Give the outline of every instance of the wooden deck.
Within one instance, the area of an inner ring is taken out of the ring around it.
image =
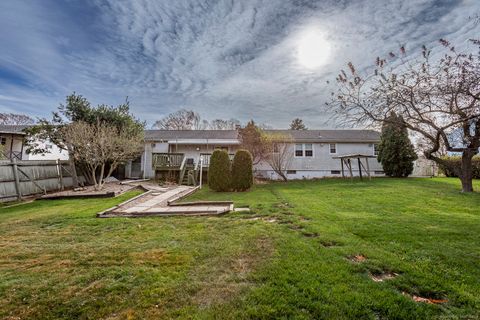
[[[200,176],[200,171],[208,171],[210,163],[211,153],[200,153],[197,159],[193,158],[186,158],[183,153],[152,153],[152,168],[154,171],[167,172],[171,171],[179,173],[178,183],[184,185],[198,185]],[[231,161],[233,160],[234,154],[228,154]]]

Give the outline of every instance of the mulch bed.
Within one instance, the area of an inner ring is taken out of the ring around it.
[[[133,189],[139,186],[128,184],[122,184],[119,182],[110,182],[105,184],[102,190],[96,191],[93,186],[89,186],[73,190],[73,189],[56,192],[42,196],[41,199],[53,200],[54,199],[67,199],[90,198],[106,198],[115,197]]]

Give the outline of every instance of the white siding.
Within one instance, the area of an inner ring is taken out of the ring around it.
[[[68,152],[59,148],[54,144],[49,141],[43,142],[39,141],[35,143],[39,146],[39,148],[45,149],[48,145],[50,147],[48,152],[41,154],[26,154],[26,160],[56,160],[58,159],[63,160],[67,160],[69,159]]]
[[[341,171],[341,163],[339,159],[334,159],[335,156],[353,154],[374,155],[373,144],[365,143],[336,143],[336,154],[330,154],[330,143],[313,143],[313,157],[293,157],[288,170],[297,171],[286,175],[291,179],[305,179],[327,177],[341,177],[341,174],[335,174],[330,171],[334,170]],[[261,163],[255,167],[256,175],[271,179],[277,179],[279,178],[266,163]],[[382,171],[382,165],[374,158],[368,159],[371,175],[374,176],[376,171]],[[358,176],[359,173],[357,161],[353,161],[352,166],[354,176]],[[294,156],[294,145],[289,148]],[[345,168],[346,175],[349,174]],[[362,160],[364,164],[365,166],[365,160]]]

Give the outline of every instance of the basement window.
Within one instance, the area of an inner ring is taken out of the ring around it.
[[[295,170],[287,170],[287,174],[295,174],[298,172]]]
[[[374,171],[375,176],[376,175],[380,175],[384,174],[384,171],[379,171],[381,170],[377,171]]]
[[[339,174],[342,172],[339,170],[331,170],[331,174]]]

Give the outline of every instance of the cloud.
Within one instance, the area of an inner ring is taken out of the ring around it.
[[[273,0],[169,1],[147,0],[132,1],[112,0],[70,1],[61,3],[57,1],[25,2],[8,0],[0,2],[0,29],[10,31],[1,33],[0,69],[9,71],[0,74],[0,109],[46,115],[72,91],[82,93],[94,103],[118,104],[129,95],[134,113],[151,123],[163,115],[181,108],[192,108],[208,118],[238,118],[244,121],[251,118],[284,128],[293,117],[302,117],[310,127],[327,127],[328,111],[323,107],[331,89],[325,81],[334,79],[336,72],[350,60],[361,68],[368,67],[375,57],[396,49],[404,43],[410,53],[423,44],[436,45],[437,38],[446,37],[460,47],[479,32],[479,27],[468,21],[468,16],[480,9],[475,0],[454,1],[416,0],[407,1],[385,0],[341,1]],[[301,33],[311,30],[321,30],[333,50],[328,63],[317,69],[307,69],[298,62],[296,51]]]

